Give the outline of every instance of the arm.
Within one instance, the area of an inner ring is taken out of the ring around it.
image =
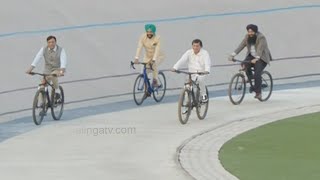
[[[137,49],[135,59],[139,59],[139,57],[141,53],[143,45],[143,40],[144,36],[145,35],[141,36],[139,40]]]
[[[247,34],[244,39],[242,41],[238,47],[234,52],[234,53],[231,54],[234,56],[240,53],[247,45]]]
[[[209,54],[210,53],[205,53],[204,59],[205,57],[204,61],[205,59],[205,71],[209,73],[210,73],[211,65],[211,60]]]
[[[66,53],[64,49],[62,49],[60,57],[61,66],[60,67],[63,72],[65,72],[65,71],[67,64],[67,58]]]
[[[34,59],[31,65],[32,67],[36,67],[37,65],[43,57],[43,48],[41,48]]]
[[[28,74],[30,74],[32,71],[37,65],[43,57],[43,48],[41,48],[34,59],[32,63],[30,68],[25,72]]]
[[[177,70],[182,66],[188,62],[189,58],[189,51],[188,51],[183,54],[183,55],[177,62],[174,66],[173,69]]]
[[[157,60],[160,52],[160,44],[161,46],[160,41],[160,37],[158,37],[156,46],[154,55],[152,60]]]

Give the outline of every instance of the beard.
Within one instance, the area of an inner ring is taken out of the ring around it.
[[[248,39],[248,44],[252,45],[256,44],[256,42],[257,36],[255,35],[251,36],[249,36]]]
[[[146,36],[150,39],[155,35],[150,34],[152,35],[148,35]]]

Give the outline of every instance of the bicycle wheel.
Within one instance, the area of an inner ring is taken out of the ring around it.
[[[163,99],[165,95],[166,89],[166,80],[165,76],[163,72],[159,72],[158,77],[158,81],[159,87],[155,88],[153,94],[154,100],[157,102],[161,102]]]
[[[197,97],[198,103],[196,107],[197,107],[196,110],[197,115],[199,119],[199,120],[203,120],[206,117],[208,109],[209,103],[209,95],[207,87],[206,88],[206,92],[208,100],[208,101],[203,103],[202,101],[201,103],[202,99],[200,95],[200,91],[198,89],[197,92]]]
[[[186,124],[188,120],[191,113],[191,105],[192,103],[190,91],[186,89],[183,89],[181,92],[178,105],[178,114],[179,120],[181,124]]]
[[[42,90],[38,90],[35,95],[33,102],[32,114],[34,123],[37,125],[39,125],[41,124],[44,117],[46,113],[46,99],[45,94]]]
[[[262,102],[267,101],[271,96],[273,89],[273,80],[271,74],[267,71],[263,71],[261,77],[262,77],[261,94],[262,98],[258,100],[260,100]]]
[[[62,87],[60,85],[59,88],[60,93],[56,93],[55,89],[52,89],[51,98],[51,110],[52,116],[54,120],[60,120],[60,119],[62,116],[64,108],[64,92]]]
[[[240,73],[238,73],[233,76],[229,85],[229,88],[228,93],[230,101],[235,105],[239,105],[243,100],[246,92],[246,83],[244,75]]]
[[[144,79],[142,74],[140,74],[136,79],[134,85],[133,92],[134,100],[137,105],[141,105],[146,98],[147,97],[146,94],[146,90],[147,92],[146,87],[147,85],[145,84]]]

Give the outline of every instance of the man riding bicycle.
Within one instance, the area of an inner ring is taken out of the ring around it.
[[[268,45],[267,41],[265,37],[262,33],[258,31],[258,26],[253,24],[249,24],[246,28],[247,30],[247,34],[236,50],[230,55],[228,59],[233,62],[234,57],[238,54],[246,47],[247,47],[247,54],[243,64],[241,65],[246,69],[246,73],[249,79],[252,79],[252,73],[251,69],[253,66],[254,70],[254,76],[253,78],[255,79],[254,84],[253,91],[257,92],[256,93],[255,98],[260,99],[261,99],[261,88],[262,80],[261,76],[262,72],[266,66],[268,64],[269,64],[272,59],[272,58]]]
[[[146,67],[150,68],[150,65],[152,65],[153,73],[153,80],[152,85],[153,87],[157,87],[159,86],[158,79],[158,67],[164,59],[164,55],[160,48],[161,43],[159,35],[156,35],[156,26],[153,24],[147,24],[146,23],[145,28],[146,33],[145,33],[141,36],[139,40],[135,58],[134,63],[138,63],[139,61],[139,57],[143,47],[145,50],[144,63],[149,63],[151,64]]]
[[[196,39],[192,41],[192,49],[186,51],[183,55],[174,66],[172,70],[174,72],[181,68],[184,64],[188,64],[188,71],[191,72],[197,72],[207,74],[211,73],[210,72],[211,64],[211,60],[209,54],[206,50],[202,49],[203,45],[201,40],[200,39]],[[191,76],[193,80],[199,82],[200,94],[202,96],[202,100],[200,100],[204,103],[208,101],[208,96],[207,98],[205,82],[206,75],[199,75],[195,74]]]
[[[53,87],[57,93],[59,89],[58,76],[64,76],[65,71],[66,69],[67,59],[66,54],[64,49],[56,44],[57,41],[55,36],[51,36],[47,37],[47,46],[40,49],[33,61],[30,68],[26,71],[27,74],[31,74],[33,70],[37,65],[40,61],[42,59],[44,59],[45,63],[44,64],[44,74],[51,74],[56,76],[50,76],[46,78],[48,82],[52,81],[53,85]],[[42,80],[42,84],[46,84],[44,80]],[[55,95],[58,96],[60,95]]]

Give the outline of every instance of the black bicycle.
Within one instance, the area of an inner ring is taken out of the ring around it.
[[[139,74],[136,79],[134,85],[133,90],[133,94],[134,100],[137,105],[141,105],[146,98],[151,96],[151,94],[152,94],[155,101],[160,103],[163,99],[165,95],[166,89],[166,78],[163,72],[159,71],[158,76],[158,86],[155,87],[151,85],[150,80],[148,76],[147,70],[149,69],[153,71],[151,63],[146,63],[145,63],[140,62],[135,64],[139,64],[143,65],[143,74]],[[134,70],[135,69],[134,64],[136,63],[131,62],[131,66]],[[150,68],[146,66],[149,64]]]
[[[47,77],[55,77],[58,75],[52,74],[44,74],[32,72],[29,74],[34,75],[39,75],[43,77],[45,83],[43,84],[39,84],[38,89],[36,93],[34,98],[32,111],[33,119],[33,120],[36,125],[40,125],[41,124],[43,119],[47,114],[48,109],[51,108],[51,114],[54,120],[58,120],[62,117],[64,105],[64,93],[63,89],[60,85],[59,88],[60,93],[56,93],[55,89],[54,89],[52,84],[48,82]],[[51,89],[51,93],[49,93],[49,86]]]
[[[241,68],[238,73],[233,76],[229,85],[229,89],[228,92],[229,98],[232,104],[237,105],[239,105],[243,100],[245,96],[246,92],[246,84],[249,83],[250,87],[249,91],[251,94],[254,90],[254,70],[253,66],[250,70],[252,71],[252,76],[248,77],[248,81],[246,81],[246,68]],[[262,79],[261,91],[261,95],[262,97],[258,99],[262,102],[267,101],[271,96],[273,89],[273,80],[271,74],[267,71],[263,71],[261,75]],[[233,59],[234,62],[239,62],[244,64],[247,63],[252,63],[250,62]]]
[[[208,100],[206,102],[202,102],[202,100],[200,94],[200,89],[199,85],[196,80],[192,80],[192,75],[195,74],[201,75],[205,75],[208,73],[198,72],[192,72],[178,71],[177,69],[176,73],[181,73],[189,75],[188,80],[185,84],[184,87],[181,92],[179,99],[178,108],[178,114],[179,120],[181,124],[185,124],[187,123],[192,110],[195,106],[198,118],[201,120],[205,119],[205,118],[207,114],[209,103],[209,95],[207,87],[206,88],[206,92]]]

